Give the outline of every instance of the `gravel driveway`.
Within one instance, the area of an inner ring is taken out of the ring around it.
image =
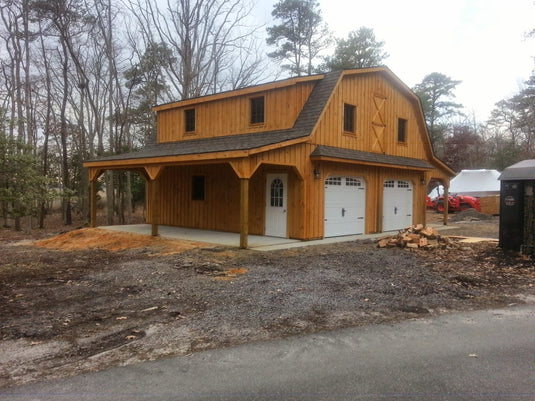
[[[39,248],[30,243],[16,246],[6,238],[0,245],[2,260],[0,271],[0,388],[38,380],[43,380],[173,355],[182,355],[205,349],[359,325],[401,320],[426,315],[534,301],[535,270],[533,262],[501,251],[494,242],[455,244],[450,248],[431,251],[394,249],[380,249],[370,240],[306,247],[283,251],[259,252],[218,247],[201,247],[170,255],[159,254],[145,247],[114,252],[99,250],[62,251]],[[458,235],[460,230],[471,235],[497,233],[497,219],[487,222],[456,223],[460,229],[443,232]]]

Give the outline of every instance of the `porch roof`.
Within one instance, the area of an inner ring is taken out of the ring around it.
[[[294,140],[308,136],[311,133],[301,130],[290,129],[277,131],[261,132],[249,134],[233,135],[172,142],[167,142],[148,145],[139,151],[103,157],[92,161],[115,161],[135,159],[156,158],[175,156],[183,156],[199,154],[240,151],[246,151]]]
[[[427,170],[433,169],[434,167],[424,160],[399,156],[389,155],[362,151],[349,149],[318,145],[309,157],[313,158],[327,160],[339,161],[340,159],[352,162],[362,162],[367,164],[382,165],[389,165],[399,167],[403,167],[416,169]]]

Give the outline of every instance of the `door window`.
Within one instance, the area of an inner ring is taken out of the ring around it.
[[[278,179],[274,179],[271,184],[270,199],[270,205],[273,207],[284,207],[283,203],[283,198],[284,186],[282,180]]]

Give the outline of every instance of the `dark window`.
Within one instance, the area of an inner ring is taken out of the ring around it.
[[[264,123],[264,98],[263,96],[261,97],[251,98],[250,100],[251,114],[251,118],[250,120],[251,124],[255,124]]]
[[[355,133],[355,122],[356,106],[348,104],[344,104],[344,131],[347,132],[351,133]]]
[[[398,120],[398,142],[406,142],[406,134],[407,124],[407,120],[400,118]]]
[[[196,129],[195,125],[196,125],[195,117],[196,117],[195,113],[195,109],[188,109],[184,111],[185,125],[185,131],[188,132],[194,132]]]
[[[205,200],[205,176],[193,176],[192,179],[192,200],[201,201]]]

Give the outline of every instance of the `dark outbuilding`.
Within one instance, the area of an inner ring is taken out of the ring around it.
[[[500,221],[499,244],[502,248],[519,252],[528,255],[535,255],[535,159],[521,161],[505,169],[498,179],[501,181],[500,202]]]

